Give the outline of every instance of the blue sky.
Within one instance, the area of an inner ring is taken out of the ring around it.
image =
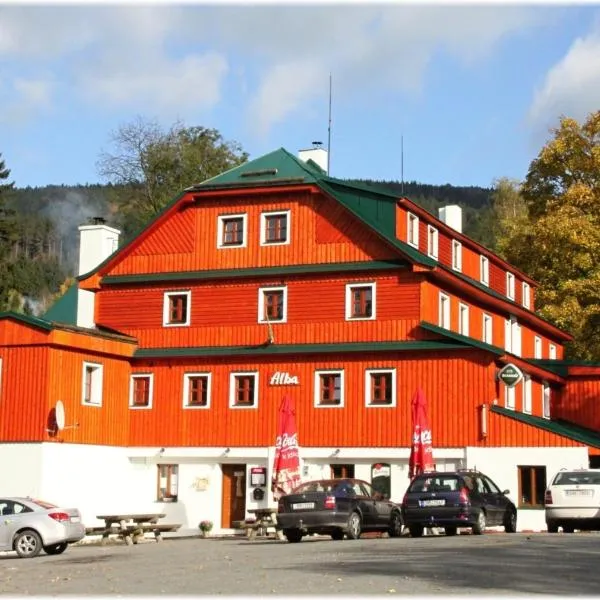
[[[384,179],[400,179],[400,136],[404,136],[404,179],[436,184],[491,185],[495,177],[522,178],[562,113],[580,119],[600,107],[600,7],[545,5],[349,5],[258,6],[126,5],[0,6],[0,149],[17,187],[101,182],[96,165],[101,150],[111,150],[110,133],[138,116],[158,120],[166,129],[176,121],[219,129],[226,139],[237,140],[253,158],[282,146],[294,152],[316,140],[327,141],[329,72],[333,78],[333,106],[331,172],[333,176]]]

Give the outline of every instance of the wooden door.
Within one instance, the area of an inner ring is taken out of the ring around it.
[[[233,521],[243,521],[245,517],[246,477],[246,464],[221,464],[223,477],[222,492],[222,528],[233,528]]]
[[[336,479],[341,478],[354,478],[354,464],[330,464],[331,472],[331,477]]]

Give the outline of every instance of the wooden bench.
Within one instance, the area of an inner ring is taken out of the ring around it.
[[[104,526],[90,527],[86,528],[86,535],[102,535],[102,543],[106,543],[110,536],[115,536],[127,542],[127,538],[130,538],[133,544],[137,544],[139,539],[143,538],[145,533],[153,533],[157,542],[162,541],[162,533],[179,531],[181,524],[157,524],[139,524],[129,525],[123,529],[116,525],[112,525],[109,529]]]

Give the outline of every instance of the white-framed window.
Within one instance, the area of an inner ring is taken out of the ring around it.
[[[210,409],[212,385],[212,378],[211,373],[203,372],[184,373],[183,388],[183,408],[196,409]]]
[[[521,354],[521,327],[515,317],[511,317],[505,320],[505,350],[520,357]]]
[[[418,248],[419,242],[419,218],[415,215],[409,212],[407,214],[407,242],[412,246]]]
[[[365,403],[367,407],[396,407],[396,369],[367,369],[365,372]]]
[[[515,410],[515,387],[511,387],[505,386],[505,407],[508,409]]]
[[[493,342],[493,323],[492,316],[483,312],[482,319],[482,339],[485,343],[492,344]]]
[[[452,240],[452,268],[457,271],[462,272],[462,244],[456,240]]]
[[[436,260],[438,259],[438,230],[434,227],[429,224],[427,229],[428,233],[428,256]]]
[[[528,283],[526,282],[522,282],[522,306],[528,309],[530,308],[530,287]]]
[[[269,287],[259,288],[258,293],[258,323],[264,323],[270,322],[275,323],[283,323],[287,321],[287,286]]]
[[[534,338],[534,358],[537,359],[541,359],[542,357],[542,340],[537,334]]]
[[[439,294],[439,306],[438,325],[443,328],[450,329],[450,297],[441,291]]]
[[[172,291],[164,293],[163,308],[163,326],[167,327],[190,326],[191,290],[182,290],[180,291]]]
[[[355,283],[346,285],[346,320],[374,320],[376,316],[376,285],[373,281],[372,283]]]
[[[286,245],[290,243],[290,210],[280,210],[261,213],[261,231],[260,246],[270,245]]]
[[[258,407],[258,387],[259,379],[258,372],[232,372],[230,375],[230,384],[229,407],[242,409],[247,408],[254,409]]]
[[[129,405],[131,409],[151,409],[153,401],[153,374],[145,373],[136,373],[131,375],[130,384]]]
[[[489,260],[486,256],[480,255],[480,281],[484,286],[489,286]]]
[[[82,404],[88,406],[102,406],[103,392],[103,365],[97,363],[83,362],[82,371]]]
[[[549,419],[551,410],[550,406],[551,400],[551,388],[547,382],[542,382],[542,417]]]
[[[515,298],[515,278],[513,274],[507,271],[506,276],[506,294],[509,299],[514,300]]]
[[[217,248],[227,248],[246,247],[247,243],[247,214],[229,214],[218,216],[218,225],[217,230],[218,234],[217,243]]]
[[[522,385],[522,411],[527,414],[531,414],[532,410],[532,385],[531,376],[524,374]]]
[[[469,336],[469,309],[468,305],[459,302],[459,333],[465,336]]]
[[[549,358],[553,360],[557,358],[557,350],[555,345],[554,344],[550,344],[549,347]]]
[[[158,470],[157,495],[157,501],[162,502],[176,502],[178,495],[178,465],[174,464],[160,464],[156,466]]]
[[[338,370],[316,370],[314,378],[314,406],[320,408],[335,408],[344,406],[344,370],[336,369]]]

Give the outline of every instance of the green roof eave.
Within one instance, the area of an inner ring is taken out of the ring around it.
[[[505,350],[493,345],[488,344],[484,342],[449,330],[435,325],[425,321],[421,321],[418,325],[422,328],[433,333],[440,335],[465,345],[489,352],[498,356],[506,354]]]
[[[365,352],[420,351],[428,351],[452,349],[462,349],[462,345],[433,341],[407,341],[403,342],[378,342],[323,344],[266,344],[258,346],[230,346],[166,348],[149,348],[139,349],[134,353],[134,358],[169,358],[227,356],[242,356],[246,355],[261,356],[275,356],[291,354],[296,355]]]
[[[0,312],[0,319],[13,319],[22,323],[42,329],[47,331],[51,331],[54,328],[52,323],[46,320],[45,319],[23,314],[10,311]]]
[[[196,271],[153,273],[126,275],[115,275],[103,277],[101,283],[105,285],[115,285],[127,283],[141,283],[150,282],[204,280],[262,277],[273,277],[289,275],[297,275],[317,273],[351,272],[377,270],[391,270],[407,267],[407,262],[399,260],[395,261],[389,260],[387,261],[371,261],[319,264],[295,265],[283,267],[263,267],[255,268]]]
[[[62,296],[57,299],[54,303],[42,316],[43,320],[72,325],[77,325],[78,288],[77,284],[72,284],[69,288]]]
[[[600,435],[596,432],[565,421],[546,419],[522,413],[492,404],[491,411],[543,430],[556,434],[593,447],[600,448]]]

